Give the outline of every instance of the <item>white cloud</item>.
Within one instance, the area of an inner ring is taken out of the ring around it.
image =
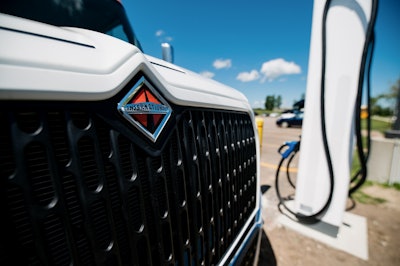
[[[162,42],[172,42],[173,40],[174,39],[170,36],[166,35],[166,32],[165,31],[160,29],[155,32],[155,36],[158,37],[159,41]]]
[[[288,62],[281,58],[277,58],[279,59],[274,59],[266,62],[264,63],[263,64],[260,71],[264,76],[263,80],[268,79],[266,80],[271,81],[281,76],[286,75],[297,74],[301,73],[301,69],[299,65],[298,65],[293,62]]]
[[[237,75],[236,79],[241,81],[244,82],[248,82],[253,81],[259,79],[260,75],[258,71],[257,70],[253,70],[249,72],[242,72]]]
[[[212,72],[208,71],[204,71],[199,74],[202,76],[208,78],[212,78],[216,75]]]
[[[214,68],[218,69],[229,68],[232,66],[232,62],[231,59],[218,59],[213,62],[213,64]]]
[[[157,30],[155,34],[155,36],[160,37],[164,35],[166,33],[162,30]]]

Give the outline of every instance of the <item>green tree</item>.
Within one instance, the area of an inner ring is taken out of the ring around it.
[[[273,110],[275,105],[275,96],[273,95],[268,95],[266,98],[265,105],[265,109],[269,111]]]
[[[281,95],[278,95],[275,100],[275,107],[279,109],[280,109],[280,108],[282,104],[282,99]]]
[[[395,101],[394,108],[394,114],[396,118],[396,119],[393,124],[392,128],[395,130],[400,130],[400,77],[395,84],[391,86],[390,94],[393,99],[394,103]]]
[[[392,85],[388,93],[384,94],[381,95],[382,98],[388,100],[391,105],[394,109],[395,108],[396,102],[400,94],[400,78],[399,78],[396,83]]]
[[[371,97],[370,101],[371,105],[371,113],[374,115],[386,116],[395,115],[399,113],[400,93],[400,79],[398,79],[396,83],[392,85],[388,92],[386,93],[381,94],[375,97]],[[387,107],[383,107],[379,104],[383,100],[390,105]]]

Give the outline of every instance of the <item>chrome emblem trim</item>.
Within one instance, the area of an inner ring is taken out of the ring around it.
[[[145,77],[141,77],[135,84],[129,92],[118,104],[117,109],[122,115],[126,119],[147,137],[154,142],[156,142],[163,129],[171,115],[172,110],[168,103],[146,79]]]

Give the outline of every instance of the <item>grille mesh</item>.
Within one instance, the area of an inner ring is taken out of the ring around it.
[[[187,110],[182,113],[167,142],[157,156],[152,155],[101,119],[94,112],[78,110],[43,111],[34,109],[22,112],[9,111],[0,113],[1,212],[6,224],[2,232],[0,264],[5,265],[11,262],[26,265],[210,265],[217,264],[249,218],[256,205],[256,148],[254,133],[250,118],[247,114],[207,110]]]

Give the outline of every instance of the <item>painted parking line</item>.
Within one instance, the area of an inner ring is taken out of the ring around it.
[[[270,169],[274,169],[276,170],[278,166],[278,165],[268,163],[264,162],[262,162],[259,164],[263,167],[270,168]],[[289,172],[297,173],[298,172],[298,168],[289,167]],[[282,167],[281,170],[282,171],[286,171],[286,167]]]

